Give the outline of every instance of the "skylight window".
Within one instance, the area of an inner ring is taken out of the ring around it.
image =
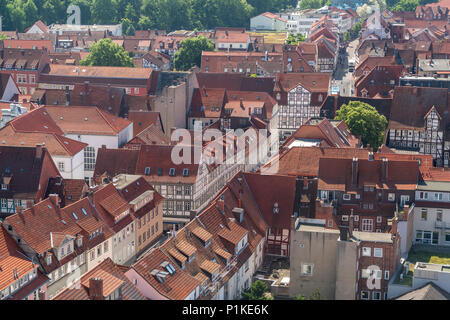
[[[87,215],[87,213],[85,209],[83,208],[81,208],[82,212],[86,217]]]
[[[62,223],[66,225],[67,224],[65,220],[61,220]]]
[[[78,216],[74,213],[76,212],[72,212],[72,214],[75,219],[75,220],[79,220]]]

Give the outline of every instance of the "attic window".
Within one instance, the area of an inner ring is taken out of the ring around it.
[[[61,220],[62,223],[66,225],[67,224],[65,220]]]
[[[144,175],[149,175],[151,170],[151,168],[150,167],[146,167],[144,173],[146,174]]]
[[[164,268],[170,275],[172,275],[176,273],[176,270],[172,264],[167,261],[164,261],[160,266]]]
[[[274,205],[273,212],[274,214],[278,214],[279,212],[279,207],[277,201]]]
[[[170,176],[175,176],[175,169],[174,168],[170,168],[169,173]]]

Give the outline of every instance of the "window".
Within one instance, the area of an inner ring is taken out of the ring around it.
[[[349,194],[344,194],[343,196],[343,200],[351,200],[351,195]]]
[[[443,211],[441,209],[437,209],[436,216],[436,220],[438,221],[442,221],[442,219]]]
[[[377,216],[376,218],[376,222],[379,223],[383,222],[382,221],[382,217],[381,216]]]
[[[312,276],[313,272],[313,264],[302,264],[301,267],[301,274],[307,276]]]
[[[388,201],[395,201],[395,193],[389,193],[388,196]]]
[[[65,166],[64,162],[58,162],[58,169],[60,172],[64,172],[65,170]]]
[[[369,291],[361,291],[361,300],[369,300]]]
[[[90,254],[90,259],[92,262],[95,258],[95,250],[92,250]]]
[[[27,83],[27,75],[19,74],[17,76],[17,82],[20,83]]]
[[[373,292],[373,300],[381,300],[381,292],[377,291]]]
[[[445,242],[450,242],[450,232],[446,232],[445,235]]]
[[[134,93],[137,94],[139,93],[139,88],[134,88]]]
[[[30,84],[35,84],[35,82],[36,76],[32,74],[30,75],[29,76],[29,80]]]
[[[371,248],[369,247],[363,247],[362,250],[362,255],[365,256],[371,256]]]
[[[416,233],[416,243],[431,244],[438,244],[439,238],[439,232],[425,231],[421,230],[417,230]]]
[[[145,175],[149,175],[150,174],[150,170],[151,168],[150,167],[146,167],[144,173]]]
[[[331,228],[333,227],[333,220],[329,219],[331,220],[328,220],[328,227]]]
[[[379,257],[380,259],[383,255],[383,249],[381,248],[374,248],[374,257]]]
[[[373,228],[373,220],[371,219],[363,219],[362,222],[362,231],[368,232],[372,232]]]
[[[370,269],[362,269],[361,272],[361,278],[365,279],[369,278],[371,273]]]
[[[101,254],[101,246],[100,244],[97,248],[97,256],[100,256]]]
[[[342,216],[341,220],[344,221],[348,221],[348,215],[342,215]]]
[[[107,240],[104,244],[104,252],[107,252],[108,250],[108,242]]]
[[[422,221],[426,221],[427,219],[427,210],[426,208],[422,208],[421,213],[421,219]]]
[[[93,147],[89,147],[89,146],[84,149],[84,162],[85,170],[88,171],[93,171],[95,167],[95,148]]]
[[[384,278],[385,280],[389,280],[390,276],[390,273],[387,269],[384,273]]]

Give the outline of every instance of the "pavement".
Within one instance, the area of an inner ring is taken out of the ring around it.
[[[333,75],[332,86],[338,86],[340,90],[340,96],[354,96],[354,81],[352,73],[349,72],[348,67],[348,60],[355,60],[355,54],[358,43],[358,39],[349,43],[349,45],[345,47],[340,50],[338,59],[336,69]]]

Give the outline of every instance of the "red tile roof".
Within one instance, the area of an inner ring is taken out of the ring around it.
[[[34,147],[39,144],[44,145],[52,156],[67,156],[72,157],[82,151],[88,145],[84,143],[61,136],[54,133],[24,132],[15,132],[12,128],[12,126],[5,126],[0,132],[0,139],[4,145],[13,146],[19,146]]]
[[[103,282],[103,293],[104,299],[110,295],[121,286],[122,300],[147,300],[143,295],[125,275],[121,267],[115,264],[110,258],[107,258],[93,269],[83,275],[76,284],[81,286],[79,288],[73,287],[65,289],[53,298],[52,300],[90,300],[90,279],[93,278],[101,279]]]
[[[20,278],[38,268],[38,264],[33,264],[25,255],[11,236],[7,232],[1,224],[0,227],[0,291],[2,291],[19,279],[14,277],[14,272],[15,270]]]

